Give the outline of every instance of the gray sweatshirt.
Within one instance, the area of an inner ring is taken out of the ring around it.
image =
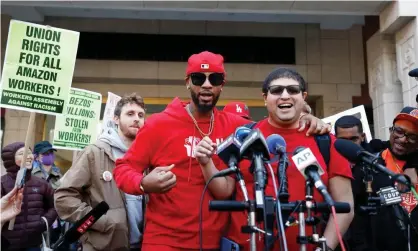
[[[138,248],[141,246],[143,234],[142,232],[144,220],[143,213],[143,196],[139,194],[139,196],[127,194],[125,192],[126,201],[126,205],[129,223],[130,235],[130,248]],[[113,154],[115,159],[122,158],[128,149],[120,137],[115,129],[108,129],[100,135],[99,139],[106,142],[111,145]]]

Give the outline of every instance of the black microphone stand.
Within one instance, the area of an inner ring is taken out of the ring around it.
[[[242,226],[241,232],[250,234],[250,251],[256,251],[256,233],[262,234],[266,235],[264,239],[265,245],[265,250],[268,251],[269,242],[269,238],[266,237],[273,235],[267,229],[267,224],[268,222],[266,212],[265,186],[267,178],[262,168],[264,168],[263,159],[262,154],[254,154],[252,164],[250,170],[254,176],[254,196],[255,200],[248,200],[249,205],[248,210],[248,225]],[[264,222],[264,231],[256,226],[256,222]],[[274,203],[272,206],[274,207]]]
[[[256,251],[256,233],[259,229],[256,226],[256,206],[254,202],[255,201],[250,201],[246,187],[245,182],[241,173],[240,169],[236,167],[235,162],[236,164],[236,160],[235,156],[230,158],[234,160],[229,162],[229,168],[234,168],[237,170],[236,173],[236,177],[241,189],[241,190],[243,194],[245,204],[246,203],[250,206],[248,212],[248,231],[250,234],[250,251]]]
[[[326,249],[326,241],[325,237],[320,237],[317,230],[317,226],[320,222],[320,218],[313,216],[313,211],[321,212],[325,212],[329,211],[329,207],[323,208],[325,207],[317,208],[313,199],[313,195],[314,185],[313,180],[308,178],[305,183],[305,201],[298,201],[295,203],[282,203],[282,211],[287,211],[291,214],[293,212],[298,212],[298,231],[297,242],[300,246],[299,251],[306,251],[309,243],[318,245],[325,251]],[[306,236],[306,226],[312,226],[312,236]],[[292,211],[290,210],[291,206],[289,205],[293,205],[296,204],[298,205]],[[306,213],[306,219],[305,216],[305,211]],[[288,225],[286,223],[286,228]]]
[[[289,196],[288,189],[288,181],[286,173],[287,168],[289,164],[287,156],[287,154],[282,154],[281,158],[280,158],[277,172],[279,175],[279,179],[280,185],[278,193],[279,198],[280,202],[285,203],[287,203],[290,195]]]

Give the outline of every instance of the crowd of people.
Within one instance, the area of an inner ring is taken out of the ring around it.
[[[348,203],[352,208],[351,212],[326,218],[319,229],[326,240],[327,251],[342,249],[335,224],[344,238],[346,250],[361,251],[395,251],[418,250],[418,216],[417,201],[411,192],[402,193],[401,214],[394,215],[392,207],[375,206],[376,210],[366,210],[363,205],[368,205],[370,196],[375,196],[381,187],[394,186],[385,174],[373,172],[362,163],[351,163],[338,152],[334,145],[337,138],[350,140],[376,155],[380,162],[393,172],[407,175],[418,190],[418,108],[406,107],[394,118],[388,142],[377,140],[367,143],[361,121],[353,116],[342,116],[335,124],[335,136],[330,133],[330,126],[311,114],[311,110],[307,102],[307,84],[301,75],[292,69],[277,68],[268,75],[260,87],[268,115],[265,119],[255,122],[251,121],[250,111],[244,102],[234,102],[226,105],[222,111],[217,109],[216,105],[227,82],[223,59],[221,55],[205,51],[190,57],[186,69],[186,90],[190,92],[191,102],[185,102],[176,98],[160,113],[153,114],[145,120],[146,107],[142,98],[135,94],[124,95],[117,104],[114,113],[114,128],[107,128],[95,142],[78,153],[69,170],[63,176],[54,163],[54,147],[47,141],[38,142],[25,161],[25,184],[22,189],[15,186],[16,177],[23,160],[24,143],[16,142],[3,147],[1,154],[7,173],[1,179],[2,213],[2,247],[6,250],[41,250],[43,234],[48,228],[51,236],[47,241],[53,243],[72,225],[104,200],[110,208],[80,239],[78,244],[64,246],[60,250],[139,250],[143,251],[219,250],[221,238],[225,238],[240,246],[242,250],[249,250],[249,235],[242,233],[241,227],[247,224],[247,212],[223,212],[209,211],[209,200],[243,200],[244,196],[233,175],[214,179],[208,186],[208,191],[203,198],[202,216],[200,213],[200,201],[205,184],[214,175],[228,167],[216,154],[218,145],[239,127],[251,124],[253,129],[259,129],[266,138],[273,134],[280,134],[286,142],[290,162],[287,171],[290,201],[305,200],[305,179],[291,159],[293,151],[301,146],[310,148],[324,171],[321,178],[335,201]],[[254,179],[250,169],[252,161],[244,160],[239,164],[250,198],[254,199]],[[286,228],[287,250],[299,250],[297,223]],[[276,167],[273,176],[269,175],[265,189],[266,196],[275,196],[276,189],[272,179],[277,179]],[[326,157],[317,141],[317,135],[325,136],[329,149]],[[264,236],[257,233],[257,251],[264,248]],[[6,223],[16,216],[14,230],[8,230]],[[325,200],[316,190],[312,197],[317,203]],[[200,215],[203,234],[202,242],[199,239]],[[281,250],[277,240],[270,250]],[[315,250],[317,245],[309,244],[307,250]],[[407,227],[402,229],[397,225],[400,220]],[[312,234],[311,229],[307,227],[307,235]]]

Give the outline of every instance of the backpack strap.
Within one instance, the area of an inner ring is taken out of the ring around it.
[[[315,135],[314,138],[317,144],[321,154],[327,166],[327,170],[329,167],[330,157],[331,139],[330,135],[329,134],[326,134],[322,135]]]
[[[314,138],[316,142],[322,156],[327,166],[326,168],[328,172],[329,166],[330,158],[331,138],[329,134],[325,134],[323,135],[315,135]],[[320,221],[322,222],[322,226],[321,229],[323,233],[330,216],[329,213],[322,213],[320,217]]]

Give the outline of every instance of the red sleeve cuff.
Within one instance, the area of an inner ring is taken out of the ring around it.
[[[144,194],[143,190],[141,188],[141,183],[144,177],[144,175],[137,173],[139,174],[134,175],[134,177],[132,179],[132,185],[135,187],[131,188],[135,191],[135,194]]]

